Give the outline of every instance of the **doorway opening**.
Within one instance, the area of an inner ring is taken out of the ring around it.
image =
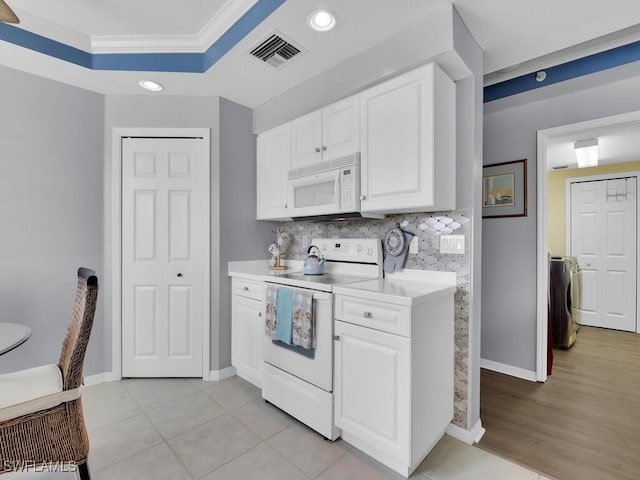
[[[567,163],[575,158],[573,151],[574,142],[588,138],[601,138],[601,164],[609,165],[615,171],[624,171],[620,164],[640,161],[640,149],[636,145],[635,139],[640,133],[640,111],[538,131],[537,146],[537,175],[538,193],[537,206],[538,210],[537,219],[537,314],[536,381],[543,382],[547,381],[548,317],[549,265],[549,254],[553,254],[549,247],[549,223],[550,219],[549,200],[549,172],[554,166],[562,169],[570,167]],[[626,170],[638,170],[638,164],[631,164]],[[638,318],[638,306],[636,305],[636,318]],[[567,171],[566,175],[571,177],[571,172]],[[566,253],[572,248],[568,245]],[[565,159],[558,162],[558,158]]]

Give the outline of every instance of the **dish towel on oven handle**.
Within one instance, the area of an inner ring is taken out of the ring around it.
[[[293,327],[292,338],[293,344],[306,349],[311,349],[315,348],[315,321],[313,307],[313,292],[306,290],[296,289],[294,291],[293,314]]]
[[[268,285],[266,289],[265,323],[265,332],[269,337],[273,339],[275,334],[276,324],[277,296],[278,287],[273,285]]]
[[[293,311],[294,297],[294,290],[290,288],[282,287],[277,288],[277,296],[276,319],[275,333],[273,339],[277,340],[289,345],[293,344],[292,343]]]

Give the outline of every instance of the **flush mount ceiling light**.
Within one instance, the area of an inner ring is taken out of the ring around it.
[[[575,141],[574,148],[579,168],[597,166],[598,162],[598,139],[590,139],[576,142]]]
[[[147,90],[155,92],[159,92],[163,90],[164,87],[159,83],[151,80],[141,80],[138,82],[141,87]]]
[[[337,22],[335,13],[329,10],[323,9],[318,10],[314,11],[308,16],[307,20],[310,27],[317,31],[324,32],[328,31],[334,28]]]

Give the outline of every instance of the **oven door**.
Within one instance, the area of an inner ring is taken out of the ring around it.
[[[288,182],[288,204],[293,210],[290,215],[293,217],[299,217],[337,213],[341,211],[341,170],[334,170],[326,171],[291,179]]]
[[[308,382],[328,392],[333,391],[333,297],[331,293],[323,292],[315,292],[313,296],[313,304],[315,324],[316,344],[313,354],[313,358],[273,342],[269,335],[262,328],[262,356],[264,361],[284,371]]]

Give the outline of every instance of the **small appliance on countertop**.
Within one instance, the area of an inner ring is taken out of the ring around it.
[[[307,251],[308,255],[304,263],[303,270],[304,275],[322,275],[324,272],[325,262],[326,260],[322,256],[319,249],[316,245],[311,245]]]

